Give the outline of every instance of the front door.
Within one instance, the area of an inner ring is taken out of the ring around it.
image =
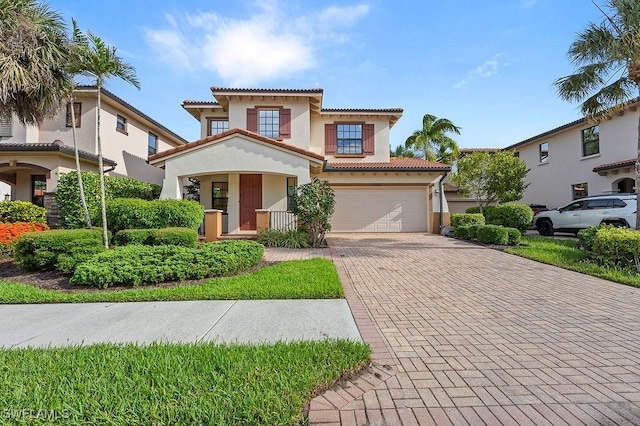
[[[240,230],[256,230],[256,209],[262,209],[262,175],[258,174],[240,174]]]

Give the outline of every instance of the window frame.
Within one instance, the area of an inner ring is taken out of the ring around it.
[[[81,128],[82,102],[74,102],[73,104],[75,119],[75,128]],[[71,106],[71,102],[67,102],[66,107],[66,122],[65,124],[67,128],[72,128]]]
[[[124,115],[117,114],[116,121],[116,131],[117,131],[126,135],[128,135],[127,126],[127,119]]]
[[[263,136],[273,139],[281,139],[280,133],[281,107],[258,107],[256,112],[257,116],[257,133]],[[269,117],[265,117],[265,119],[269,118],[270,122],[265,124],[265,130],[263,131],[262,115],[261,114],[266,112],[277,113],[277,120],[273,116]],[[269,129],[270,127],[272,133],[267,133],[267,125]],[[274,133],[273,132],[274,127],[278,131]]]
[[[287,177],[286,180],[287,207],[287,211],[293,211],[293,199],[298,186],[298,177]]]
[[[46,192],[46,175],[31,175],[31,201],[32,203],[41,207],[44,207],[44,196]],[[36,182],[41,182],[42,186],[36,189]],[[36,191],[41,191],[42,193],[36,194]]]
[[[582,183],[574,184],[571,185],[572,197],[573,200],[578,200],[589,196],[588,193],[588,185],[587,181]],[[577,189],[577,187],[582,187],[582,189]],[[584,195],[581,195],[581,192],[584,192]]]
[[[364,122],[335,122],[336,140],[336,156],[364,156]],[[340,138],[340,126],[359,126],[360,138]],[[341,148],[341,141],[359,141],[359,152],[351,150],[355,146],[357,149],[357,145],[352,145],[350,144],[346,146],[346,151],[344,144]]]
[[[211,188],[212,202],[211,200],[212,209],[222,210],[223,214],[228,214],[228,205],[229,183],[226,181],[213,181]],[[216,196],[216,186],[219,186],[220,190],[220,194],[223,194],[227,196]]]
[[[229,122],[228,118],[218,118],[208,117],[207,120],[207,136],[213,136],[217,134],[223,133],[225,131],[229,130]],[[222,126],[222,130],[218,129],[218,131],[214,133],[212,127],[213,122],[214,123],[226,123],[226,126]]]
[[[542,164],[547,164],[549,161],[549,143],[547,142],[543,142],[539,144],[539,163]],[[546,149],[543,150],[543,146],[546,146]]]
[[[158,151],[158,136],[152,132],[148,131],[148,156],[153,155],[155,155]],[[151,144],[152,138],[154,143],[152,148]]]
[[[582,143],[582,157],[586,157],[594,155],[600,154],[599,143],[599,125],[594,125],[581,131]],[[596,135],[587,141],[586,135],[592,128],[596,130],[592,133]],[[596,152],[588,153],[588,144],[593,144],[596,148]]]
[[[12,116],[10,116],[6,117],[0,118],[0,138],[10,138],[12,137],[13,129],[13,125]]]

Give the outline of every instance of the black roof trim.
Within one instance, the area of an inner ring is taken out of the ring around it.
[[[63,144],[54,142],[55,143],[0,143],[0,152],[9,152],[13,151],[18,152],[59,152],[73,156],[75,155],[74,149]],[[84,159],[96,162],[98,161],[98,156],[85,151],[79,150],[79,156]],[[103,157],[103,163],[112,166],[118,165],[115,161]]]

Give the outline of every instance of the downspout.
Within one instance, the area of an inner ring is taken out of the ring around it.
[[[115,165],[113,165],[109,168],[103,171],[105,173],[107,173],[114,170],[116,168],[117,164]]]
[[[445,172],[439,181],[439,230],[442,231],[443,225],[443,180],[447,177],[448,173],[449,172]]]

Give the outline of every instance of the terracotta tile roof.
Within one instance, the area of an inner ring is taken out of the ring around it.
[[[621,168],[634,166],[636,160],[635,158],[633,159],[629,159],[627,160],[604,164],[597,166],[593,168],[593,172],[597,172],[616,169]]]
[[[75,152],[73,148],[65,145],[59,141],[55,141],[51,143],[0,143],[0,152],[58,152],[73,156],[75,156]],[[79,149],[79,157],[97,163],[98,159],[97,155]],[[103,157],[103,163],[110,166],[116,166],[116,162],[107,158]]]
[[[219,103],[214,101],[206,101],[188,100],[184,100],[182,104],[183,108],[186,105],[212,105],[216,106],[220,104]]]
[[[337,162],[327,163],[325,167],[325,171],[387,171],[433,171],[446,172],[451,170],[450,165],[425,160],[417,158],[391,158],[389,162]]]
[[[267,88],[263,89],[257,88],[232,88],[213,86],[210,88],[212,92],[223,92],[246,93],[312,93],[323,94],[323,88],[303,89],[287,89]]]
[[[340,113],[344,112],[351,113],[402,113],[404,109],[400,108],[385,108],[381,109],[361,108],[322,108],[320,112],[327,113]]]
[[[235,134],[239,134],[270,145],[310,157],[321,161],[325,159],[322,155],[309,151],[287,144],[278,141],[240,128],[234,128],[224,132],[214,135],[180,146],[149,156],[149,161],[153,161],[173,154],[192,149],[196,147],[220,140],[224,138]]]

